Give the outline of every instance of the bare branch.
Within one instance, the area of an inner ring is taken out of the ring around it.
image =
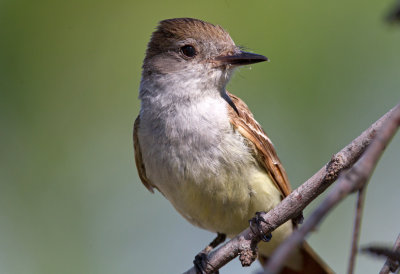
[[[383,116],[349,144],[339,152],[333,156],[329,163],[324,166],[315,174],[303,184],[289,195],[277,206],[272,210],[262,216],[265,221],[260,226],[262,233],[267,234],[271,232],[286,221],[295,218],[300,215],[304,208],[335,181],[341,171],[353,165],[368,146],[382,126],[390,117],[396,109],[400,109],[400,104]],[[207,259],[209,267],[204,270],[207,274],[220,268],[237,256],[253,249],[254,245],[260,241],[261,237],[253,233],[251,229],[248,228],[209,254]],[[189,270],[185,273],[196,273],[194,267]]]
[[[349,274],[353,274],[354,272],[355,262],[358,251],[358,243],[360,234],[361,222],[364,204],[365,199],[366,187],[367,186],[363,186],[358,192],[357,202],[356,207],[355,218],[353,232],[352,240],[351,253],[349,261],[348,269],[347,273]]]
[[[384,265],[379,273],[382,274],[388,274],[391,270],[391,272],[395,272],[398,269],[400,260],[400,251],[397,247],[397,251],[396,248],[396,243],[395,245],[392,249],[385,247],[376,246],[372,246],[366,247],[362,249],[363,252],[368,253],[375,255],[382,256],[386,257],[387,259]]]
[[[391,271],[394,272],[399,268],[400,256],[399,254],[397,261],[393,258],[389,258],[389,255],[388,257],[380,272],[378,273],[381,274],[388,274],[390,270]],[[396,241],[394,244],[392,250],[394,252],[400,253],[400,233],[399,236],[398,235]],[[370,251],[371,253],[371,250],[367,250]]]
[[[278,273],[284,262],[294,249],[303,242],[305,236],[317,226],[327,214],[332,209],[342,200],[351,193],[360,189],[365,186],[385,148],[395,133],[400,124],[400,103],[396,108],[392,115],[384,124],[374,140],[362,156],[349,171],[341,175],[337,183],[324,200],[301,227],[290,235],[276,250],[269,260],[265,268],[268,273]]]

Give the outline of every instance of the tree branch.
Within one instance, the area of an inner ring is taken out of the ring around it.
[[[341,175],[337,183],[324,200],[299,229],[295,231],[281,244],[270,258],[266,267],[265,266],[266,273],[278,273],[284,262],[294,249],[303,242],[305,236],[317,226],[327,214],[332,209],[341,201],[350,194],[366,186],[366,184],[386,146],[394,135],[400,125],[400,104],[396,106],[392,115],[382,126],[374,140],[362,156],[349,171]]]
[[[271,232],[279,226],[289,220],[298,217],[304,208],[335,181],[341,171],[353,165],[368,146],[382,126],[390,117],[396,109],[400,109],[400,104],[383,116],[338,153],[333,155],[332,159],[315,174],[303,184],[289,195],[278,205],[272,210],[260,216],[265,220],[260,227],[262,233],[267,234]],[[204,273],[211,273],[219,269],[240,254],[248,254],[261,239],[261,235],[257,235],[249,228],[248,228],[209,254],[207,258],[208,263]],[[184,273],[196,273],[195,267],[193,267]],[[253,230],[258,232],[258,229]]]
[[[386,262],[385,263],[380,272],[380,274],[388,274],[390,270],[391,271],[394,272],[398,269],[399,265],[399,259],[397,262],[390,258],[387,258]],[[392,251],[396,252],[400,252],[400,234],[399,234],[393,247]]]
[[[358,251],[358,245],[360,233],[361,226],[361,222],[363,210],[366,191],[366,186],[363,186],[358,192],[358,193],[355,216],[353,232],[352,239],[351,251],[347,273],[349,274],[353,274],[354,272],[356,258]]]
[[[399,234],[394,245],[392,249],[387,248],[383,247],[379,247],[374,245],[362,249],[363,252],[366,252],[371,253],[375,255],[378,255],[387,257],[387,259],[385,263],[379,273],[380,274],[388,274],[390,271],[394,273],[399,267],[400,259],[400,234]]]

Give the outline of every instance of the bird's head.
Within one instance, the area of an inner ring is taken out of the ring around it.
[[[216,86],[224,89],[235,67],[251,64],[269,60],[264,56],[243,51],[236,45],[228,33],[222,27],[205,22],[197,19],[187,18],[177,18],[162,21],[154,32],[148,45],[143,66],[143,72],[142,76],[145,77],[155,74],[164,75],[176,75],[178,81],[197,81],[209,86]]]

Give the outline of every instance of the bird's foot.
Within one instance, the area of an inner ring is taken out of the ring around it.
[[[272,234],[271,233],[265,234],[262,232],[261,225],[262,222],[266,223],[265,219],[262,216],[260,216],[266,212],[256,212],[256,216],[249,220],[250,226],[250,228],[254,234],[259,235],[261,235],[261,239],[265,242],[269,242],[271,240],[272,236]],[[257,230],[257,232],[256,232],[253,230],[254,226]]]
[[[216,247],[220,244],[225,241],[226,237],[226,235],[222,233],[218,233],[216,238],[207,246],[199,253],[195,256],[195,258],[193,262],[197,273],[201,274],[205,273],[206,268],[208,264],[208,260],[207,255]],[[212,273],[219,273],[218,270],[214,272]]]
[[[208,263],[208,261],[207,254],[202,251],[203,252],[198,253],[195,257],[194,261],[193,262],[197,274],[202,274],[206,273],[206,267]]]

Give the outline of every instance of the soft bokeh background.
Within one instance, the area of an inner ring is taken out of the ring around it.
[[[272,138],[294,186],[298,186],[329,160],[330,156],[349,142],[400,100],[400,28],[387,25],[382,19],[391,6],[392,0],[376,1],[254,1],[246,4],[242,1],[81,1],[36,1],[0,0],[0,274],[46,273],[178,273],[188,269],[195,254],[215,236],[210,233],[193,227],[180,217],[160,194],[151,195],[140,182],[134,165],[131,135],[133,122],[139,110],[137,96],[142,62],[149,37],[159,20],[176,17],[195,17],[221,25],[227,29],[237,43],[269,57],[273,61],[241,69],[230,82],[229,90],[243,98]],[[392,243],[400,231],[398,170],[400,158],[400,137],[396,136],[388,148],[369,185],[360,243]],[[344,273],[347,265],[355,199],[351,197],[341,204],[309,238],[310,243],[337,273]],[[358,260],[357,273],[377,273],[384,261],[361,255]],[[261,268],[256,264],[244,270],[236,260],[223,269],[220,273],[253,273]],[[305,212],[305,216],[316,206],[316,202]]]

